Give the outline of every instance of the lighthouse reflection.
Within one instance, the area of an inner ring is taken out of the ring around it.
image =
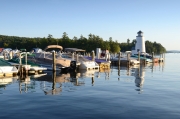
[[[137,87],[139,88],[135,90],[140,92],[138,93],[142,93],[143,90],[142,90],[144,82],[145,78],[144,80],[145,74],[145,67],[144,66],[140,66],[136,68],[134,68],[134,74],[133,74],[135,77],[135,83],[136,87]]]
[[[144,79],[145,73],[144,67],[141,66],[135,70],[135,85],[138,87],[142,87],[144,83]]]

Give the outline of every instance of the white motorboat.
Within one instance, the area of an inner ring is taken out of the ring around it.
[[[95,61],[89,60],[85,58],[81,55],[76,54],[72,53],[72,52],[83,51],[85,50],[74,48],[68,48],[64,50],[68,52],[60,53],[62,52],[56,52],[56,62],[55,60],[57,67],[70,67],[71,61],[76,61],[76,67],[78,67],[80,69],[96,69],[98,68],[99,70],[99,66]],[[45,48],[45,51],[38,53],[34,53],[36,52],[32,53],[35,55],[35,59],[38,63],[39,64],[43,66],[48,65],[48,66],[52,66],[52,63],[53,57],[51,52],[46,52],[46,50],[53,49],[58,49],[60,51],[63,49],[62,46],[56,45],[50,45]],[[71,53],[68,53],[69,50]]]

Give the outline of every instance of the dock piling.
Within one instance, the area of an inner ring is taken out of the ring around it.
[[[56,62],[55,51],[52,52],[53,58],[53,71],[56,71]]]
[[[56,71],[54,71],[53,74],[53,81],[52,90],[54,91],[56,88]]]
[[[79,58],[77,53],[76,56],[76,62],[78,62],[78,58]]]
[[[92,61],[96,60],[95,59],[95,55],[93,50],[92,52]]]
[[[146,65],[146,54],[144,52],[144,65]]]
[[[4,60],[6,60],[6,53],[4,52],[3,56],[4,54]]]
[[[92,86],[94,83],[94,77],[92,77]]]
[[[72,53],[72,60],[74,60],[74,53]]]
[[[127,53],[127,65],[129,68],[130,64],[130,55],[131,54]]]
[[[154,64],[154,52],[152,52],[152,61]]]
[[[140,63],[140,50],[138,53],[138,60]]]
[[[120,67],[120,62],[121,52],[119,52],[118,64]]]

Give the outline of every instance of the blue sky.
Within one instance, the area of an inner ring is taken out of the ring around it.
[[[0,0],[0,34],[3,35],[15,36],[30,37],[46,37],[50,34],[52,34],[54,38],[61,38],[63,32],[66,32],[70,38],[76,37],[80,37],[81,33],[84,37],[88,37],[88,34],[92,33],[101,37],[105,40],[107,40],[111,37],[119,42],[126,42],[128,38],[131,40],[135,39],[139,30],[143,30],[145,39],[153,42],[155,41],[162,44],[167,50],[180,50],[180,0]]]

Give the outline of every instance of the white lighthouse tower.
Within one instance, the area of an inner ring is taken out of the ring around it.
[[[138,52],[142,53],[146,53],[145,44],[145,39],[143,35],[143,33],[144,32],[140,31],[136,33],[139,35],[137,37],[136,35],[136,40],[135,49],[132,50],[132,54],[138,54]]]

